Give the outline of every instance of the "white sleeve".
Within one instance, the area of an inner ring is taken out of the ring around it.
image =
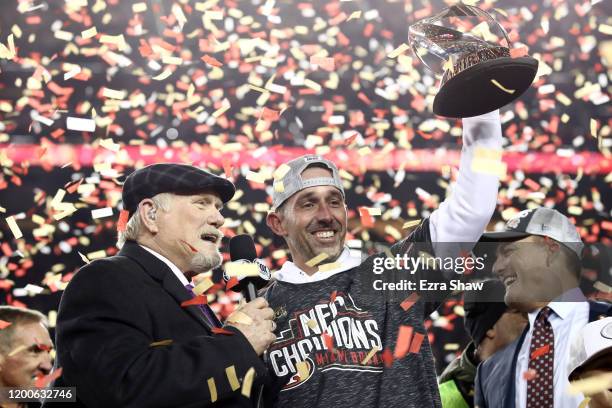
[[[430,216],[430,233],[435,255],[441,257],[458,255],[457,251],[470,251],[485,229],[493,213],[496,204],[499,180],[497,175],[486,173],[475,173],[471,167],[476,148],[481,148],[489,150],[501,150],[502,140],[501,124],[499,110],[482,115],[463,119],[463,144],[458,177],[450,195]],[[469,245],[452,246],[446,245],[439,245],[439,243],[464,243]]]

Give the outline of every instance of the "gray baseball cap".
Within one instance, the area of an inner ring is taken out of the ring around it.
[[[282,176],[274,179],[274,184],[272,209],[276,210],[287,200],[296,193],[306,188],[317,186],[325,186],[327,185],[335,187],[342,193],[342,197],[345,198],[345,194],[337,167],[334,163],[318,155],[305,155],[288,162],[281,166],[276,170],[281,172]],[[320,177],[303,180],[301,176],[302,172],[307,168],[314,165],[327,168],[332,172],[332,177]]]
[[[491,232],[483,234],[481,241],[500,241],[517,240],[532,235],[547,236],[564,245],[569,248],[581,259],[584,245],[576,228],[567,217],[556,210],[543,207],[539,207],[534,209],[521,211],[514,217],[507,222],[503,231],[497,232]]]

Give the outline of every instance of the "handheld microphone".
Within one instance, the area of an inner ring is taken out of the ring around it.
[[[241,234],[231,238],[229,243],[230,251],[230,257],[232,262],[243,263],[256,263],[260,271],[259,276],[247,276],[240,279],[238,284],[234,286],[231,290],[242,293],[248,303],[257,297],[257,291],[265,286],[270,279],[271,275],[270,271],[266,265],[261,261],[257,257],[254,241],[248,234]],[[229,276],[224,272],[224,278],[229,281]]]

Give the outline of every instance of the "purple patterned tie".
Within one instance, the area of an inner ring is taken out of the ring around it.
[[[548,307],[544,307],[539,313],[535,321],[530,347],[530,356],[528,368],[535,371],[536,377],[527,382],[527,408],[550,408],[554,406],[553,367],[554,369],[554,332],[548,318],[552,310]]]
[[[208,305],[204,305],[200,304],[201,305],[197,305],[197,306],[202,312],[206,320],[207,320],[211,327],[218,327],[218,324],[216,324],[216,319],[211,316],[213,312],[212,311]],[[191,298],[195,297],[193,290],[195,286],[193,284],[189,283],[189,284],[185,285],[185,287],[190,295]]]

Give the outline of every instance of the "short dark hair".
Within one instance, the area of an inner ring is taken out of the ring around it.
[[[34,323],[42,323],[45,327],[48,325],[47,318],[41,313],[35,310],[21,308],[10,306],[0,306],[0,320],[11,323],[11,325],[0,331],[0,353],[5,353],[10,351],[12,343],[12,339],[16,326]]]

